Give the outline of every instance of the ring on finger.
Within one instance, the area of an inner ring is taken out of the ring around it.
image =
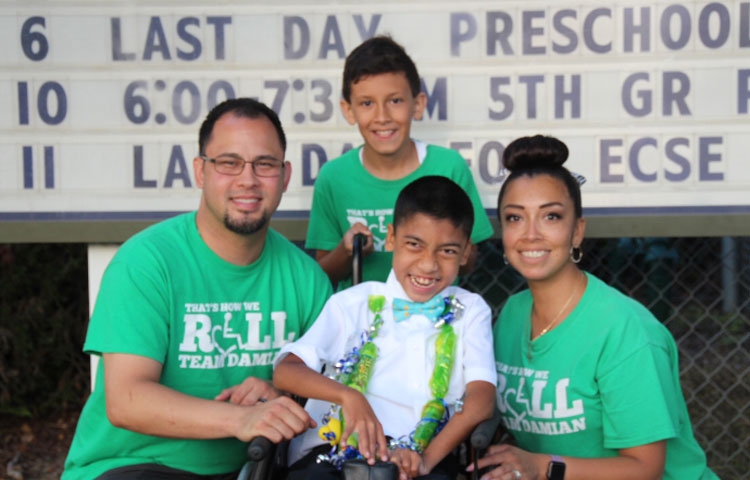
[[[515,469],[511,472],[515,475],[515,479],[518,480],[520,480],[522,477],[522,475],[520,471]]]

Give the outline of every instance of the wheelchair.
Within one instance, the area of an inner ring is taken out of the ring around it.
[[[257,437],[250,442],[248,449],[248,461],[239,475],[238,480],[280,480],[286,478],[286,456],[288,445],[287,441],[276,445],[264,437]],[[493,411],[493,417],[479,424],[472,433],[469,440],[470,454],[475,468],[470,477],[475,480],[483,473],[477,467],[477,461],[497,438],[505,434],[501,426],[501,416],[499,411],[496,407]],[[384,463],[377,467],[377,471],[362,461],[347,461],[344,466],[344,480],[398,480],[398,469],[394,464]]]
[[[239,475],[238,480],[281,480],[286,479],[288,442],[283,442],[276,444],[264,437],[257,437],[249,443],[247,454],[248,460]],[[481,474],[476,463],[497,436],[500,427],[501,417],[498,409],[493,408],[493,417],[479,424],[471,434],[468,444],[469,455],[474,463],[474,470],[470,478],[477,479]],[[374,467],[361,460],[350,460],[345,462],[342,470],[344,480],[398,480],[399,472],[396,465],[388,462],[377,463]],[[353,240],[353,260],[352,270],[353,284],[360,284],[362,272],[362,252],[366,239],[365,235],[357,234]]]

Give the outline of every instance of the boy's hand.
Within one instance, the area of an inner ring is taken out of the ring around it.
[[[342,240],[347,253],[350,258],[353,254],[353,239],[356,234],[363,234],[366,238],[364,243],[362,252],[365,257],[374,251],[374,243],[372,237],[372,233],[367,226],[360,223],[355,223],[345,234]]]
[[[249,377],[240,384],[226,389],[225,389],[218,395],[214,399],[218,401],[228,401],[233,404],[251,406],[259,402],[263,402],[277,398],[281,395],[279,391],[274,388],[270,382],[254,377]]]
[[[364,395],[354,389],[350,389],[341,405],[344,417],[345,427],[340,444],[344,449],[348,439],[353,433],[357,433],[358,439],[358,450],[371,466],[375,463],[376,457],[383,461],[387,461],[388,457],[387,442],[381,425]]]
[[[403,448],[397,448],[390,451],[389,461],[397,465],[399,469],[399,480],[406,480],[430,473],[425,466],[422,456],[418,452]]]

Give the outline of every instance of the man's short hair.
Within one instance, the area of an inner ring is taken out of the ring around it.
[[[266,117],[272,124],[277,132],[279,141],[284,152],[287,146],[285,133],[278,117],[274,111],[263,103],[250,98],[237,98],[233,99],[229,99],[215,106],[208,114],[202,124],[199,131],[199,151],[200,155],[206,155],[205,148],[211,137],[216,122],[226,113],[231,113],[237,117],[254,119],[262,117]]]

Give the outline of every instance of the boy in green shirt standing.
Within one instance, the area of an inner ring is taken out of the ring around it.
[[[392,222],[395,200],[402,188],[417,178],[428,175],[438,175],[450,178],[467,192],[472,202],[476,221],[471,237],[473,254],[461,273],[471,271],[476,253],[476,244],[491,237],[494,232],[481,203],[471,172],[463,158],[455,151],[413,140],[410,135],[412,119],[422,119],[427,99],[423,92],[416,66],[403,48],[389,37],[377,36],[362,43],[349,54],[344,65],[341,107],[347,122],[357,126],[364,140],[364,144],[325,164],[320,170],[315,186],[305,248],[316,250],[316,259],[334,284],[338,282],[340,289],[351,285],[352,241],[355,234],[362,233],[367,236],[363,266],[364,280],[385,281],[391,266],[391,254],[384,249],[387,227]]]

